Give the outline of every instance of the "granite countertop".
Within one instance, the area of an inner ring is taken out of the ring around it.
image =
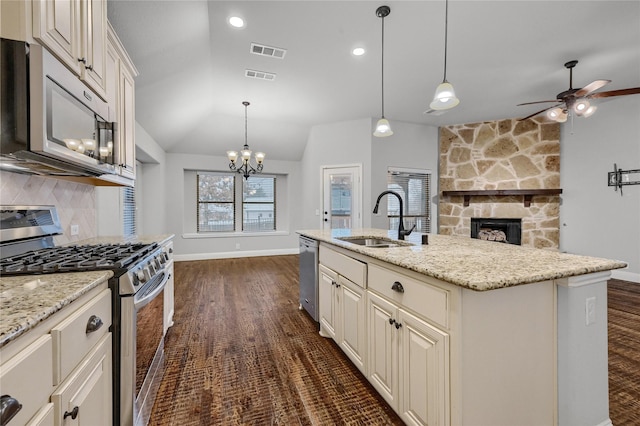
[[[28,275],[5,277],[0,277],[0,348],[19,337],[97,286],[106,281],[113,275],[112,271],[96,271],[92,272],[61,273],[41,275]]]
[[[377,238],[397,238],[397,231],[392,231],[377,229],[343,229],[341,230],[300,230],[295,232],[310,238],[337,246],[466,288],[479,291],[493,290],[517,285],[575,276],[627,267],[626,263],[620,261],[562,253],[557,251],[532,248],[462,237],[433,234],[428,234],[428,245],[421,245],[421,234],[414,232],[405,239],[412,245],[386,248],[370,248],[343,241],[337,238],[358,236]]]

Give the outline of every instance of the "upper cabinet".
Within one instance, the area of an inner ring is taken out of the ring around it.
[[[107,65],[106,77],[107,75],[106,99],[110,107],[110,113],[109,120],[118,123],[114,137],[114,144],[118,145],[116,163],[120,169],[120,175],[135,180],[135,83],[134,79],[138,72],[133,65],[117,36],[110,25],[108,25],[107,50],[106,61]]]
[[[33,37],[38,40],[52,52],[83,80],[99,96],[106,100],[106,57],[107,35],[107,0],[33,0]]]

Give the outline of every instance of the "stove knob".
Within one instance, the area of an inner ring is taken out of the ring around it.
[[[147,278],[145,273],[143,269],[141,269],[136,272],[136,279],[134,279],[134,285],[136,280],[142,283],[146,282]]]
[[[147,267],[146,267],[143,269],[146,281],[149,281],[155,273],[150,270],[153,267],[150,265]]]

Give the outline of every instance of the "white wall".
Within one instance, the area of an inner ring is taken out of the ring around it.
[[[345,164],[362,164],[363,176],[363,227],[374,227],[385,228],[387,221],[383,215],[375,216],[371,212],[378,194],[387,189],[386,174],[389,166],[429,169],[433,170],[435,183],[432,187],[432,194],[437,195],[438,131],[436,127],[391,121],[394,135],[384,138],[373,137],[372,133],[377,117],[320,125],[312,127],[302,160],[303,192],[301,196],[303,203],[303,227],[307,229],[322,228],[322,216],[315,216],[315,210],[322,208],[322,182],[321,167]],[[432,206],[435,222],[437,226],[437,199]]]
[[[613,271],[613,277],[640,282],[640,185],[623,186],[623,196],[607,185],[607,173],[613,170],[614,162],[622,169],[640,169],[640,96],[624,96],[602,104],[592,117],[584,119],[576,118],[572,126],[570,118],[562,127],[561,142],[561,184],[563,191],[560,212],[561,225],[560,250],[572,253],[621,260],[628,263],[628,269]]]
[[[136,153],[137,159],[144,162],[136,171],[137,176],[136,183],[137,226],[139,235],[156,235],[169,233],[166,221],[166,207],[168,194],[165,190],[166,160],[166,155],[164,151],[142,127],[136,123]]]
[[[302,180],[302,190],[299,195],[302,206],[301,214],[302,218],[300,229],[316,229],[322,227],[322,215],[316,216],[314,211],[322,209],[322,178],[321,167],[348,164],[362,164],[363,184],[363,210],[371,204],[371,190],[369,177],[371,172],[371,148],[370,144],[371,126],[371,118],[320,125],[312,127],[301,162]],[[367,227],[370,223],[370,217],[363,215],[363,226]]]
[[[387,171],[390,166],[431,170],[431,233],[437,233],[438,227],[438,168],[439,162],[438,127],[399,122],[392,122],[392,128],[394,133],[391,137],[381,138],[372,137],[372,146],[373,150],[372,159],[372,198],[370,208],[366,208],[364,213],[371,216],[371,225],[375,228],[386,228],[388,221],[384,214],[372,215],[372,210],[378,194],[387,189]],[[380,211],[386,211],[387,196],[381,200]]]
[[[302,191],[300,175],[300,162],[270,160],[265,163],[264,174],[286,175],[286,193],[278,194],[277,215],[285,225],[276,232],[260,234],[225,233],[224,235],[201,235],[195,234],[194,220],[196,211],[195,192],[195,179],[193,183],[193,191],[189,190],[190,183],[184,177],[194,171],[228,171],[228,161],[226,157],[167,153],[166,158],[165,194],[166,232],[175,234],[174,245],[177,260],[191,260],[217,258],[298,253],[298,236],[294,231],[300,228],[301,218],[301,209],[299,195]]]

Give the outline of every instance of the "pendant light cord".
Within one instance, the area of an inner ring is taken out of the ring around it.
[[[248,128],[247,109],[249,102],[243,102],[243,103],[245,107],[245,141],[244,148],[247,149],[248,149]]]
[[[448,34],[448,0],[445,0],[445,39],[444,60],[444,77],[443,82],[446,82],[447,60],[447,56]]]
[[[382,18],[382,50],[381,48],[382,53],[381,58],[382,58],[381,63],[381,74],[382,82],[381,86],[382,90],[381,97],[382,112],[381,117],[384,118],[384,15]]]

